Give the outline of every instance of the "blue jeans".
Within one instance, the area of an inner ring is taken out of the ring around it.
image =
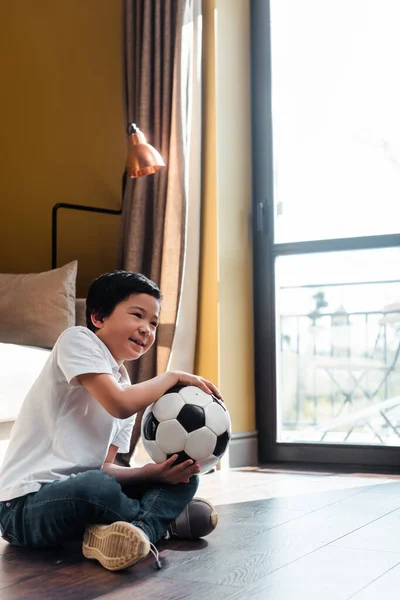
[[[179,515],[194,496],[199,483],[198,476],[193,476],[189,482],[172,485],[166,484],[137,484],[121,487],[115,478],[100,470],[91,470],[68,478],[45,484],[36,492],[8,501],[0,502],[0,527],[3,538],[13,545],[20,546],[42,548],[60,545],[66,541],[82,539],[85,528],[91,524],[110,524],[116,521],[127,521],[143,529],[152,543],[156,543],[165,533],[169,524]]]

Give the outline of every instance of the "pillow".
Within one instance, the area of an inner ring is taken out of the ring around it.
[[[28,392],[37,378],[45,364],[50,354],[50,350],[41,348],[29,347],[18,345],[0,343],[0,363],[2,367],[0,370],[0,423],[5,422],[15,421],[19,413],[24,400]]]
[[[75,292],[77,268],[77,260],[62,267],[46,272],[34,274],[0,274],[0,342],[33,346],[44,348],[52,348],[59,335],[67,328],[75,325]]]

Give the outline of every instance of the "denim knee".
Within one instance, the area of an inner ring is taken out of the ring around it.
[[[114,477],[110,476],[107,472],[100,470],[91,470],[74,476],[74,494],[79,498],[83,500],[91,501],[95,500],[106,505],[120,499],[121,489],[120,485]]]

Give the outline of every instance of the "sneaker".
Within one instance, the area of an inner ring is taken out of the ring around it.
[[[168,529],[167,538],[174,536],[185,539],[195,539],[207,536],[215,529],[218,523],[218,514],[214,506],[208,501],[202,498],[194,498],[186,507],[182,513],[172,522]]]
[[[122,521],[118,521],[108,525],[92,525],[86,528],[83,539],[82,551],[84,556],[89,559],[95,559],[99,561],[104,568],[113,571],[125,569],[148,555],[151,549],[150,541],[144,531],[128,522]]]

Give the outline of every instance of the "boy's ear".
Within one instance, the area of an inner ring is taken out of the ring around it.
[[[90,317],[91,317],[91,321],[94,326],[99,329],[103,327],[104,323],[104,319],[102,318],[100,318],[96,315],[92,313]]]

